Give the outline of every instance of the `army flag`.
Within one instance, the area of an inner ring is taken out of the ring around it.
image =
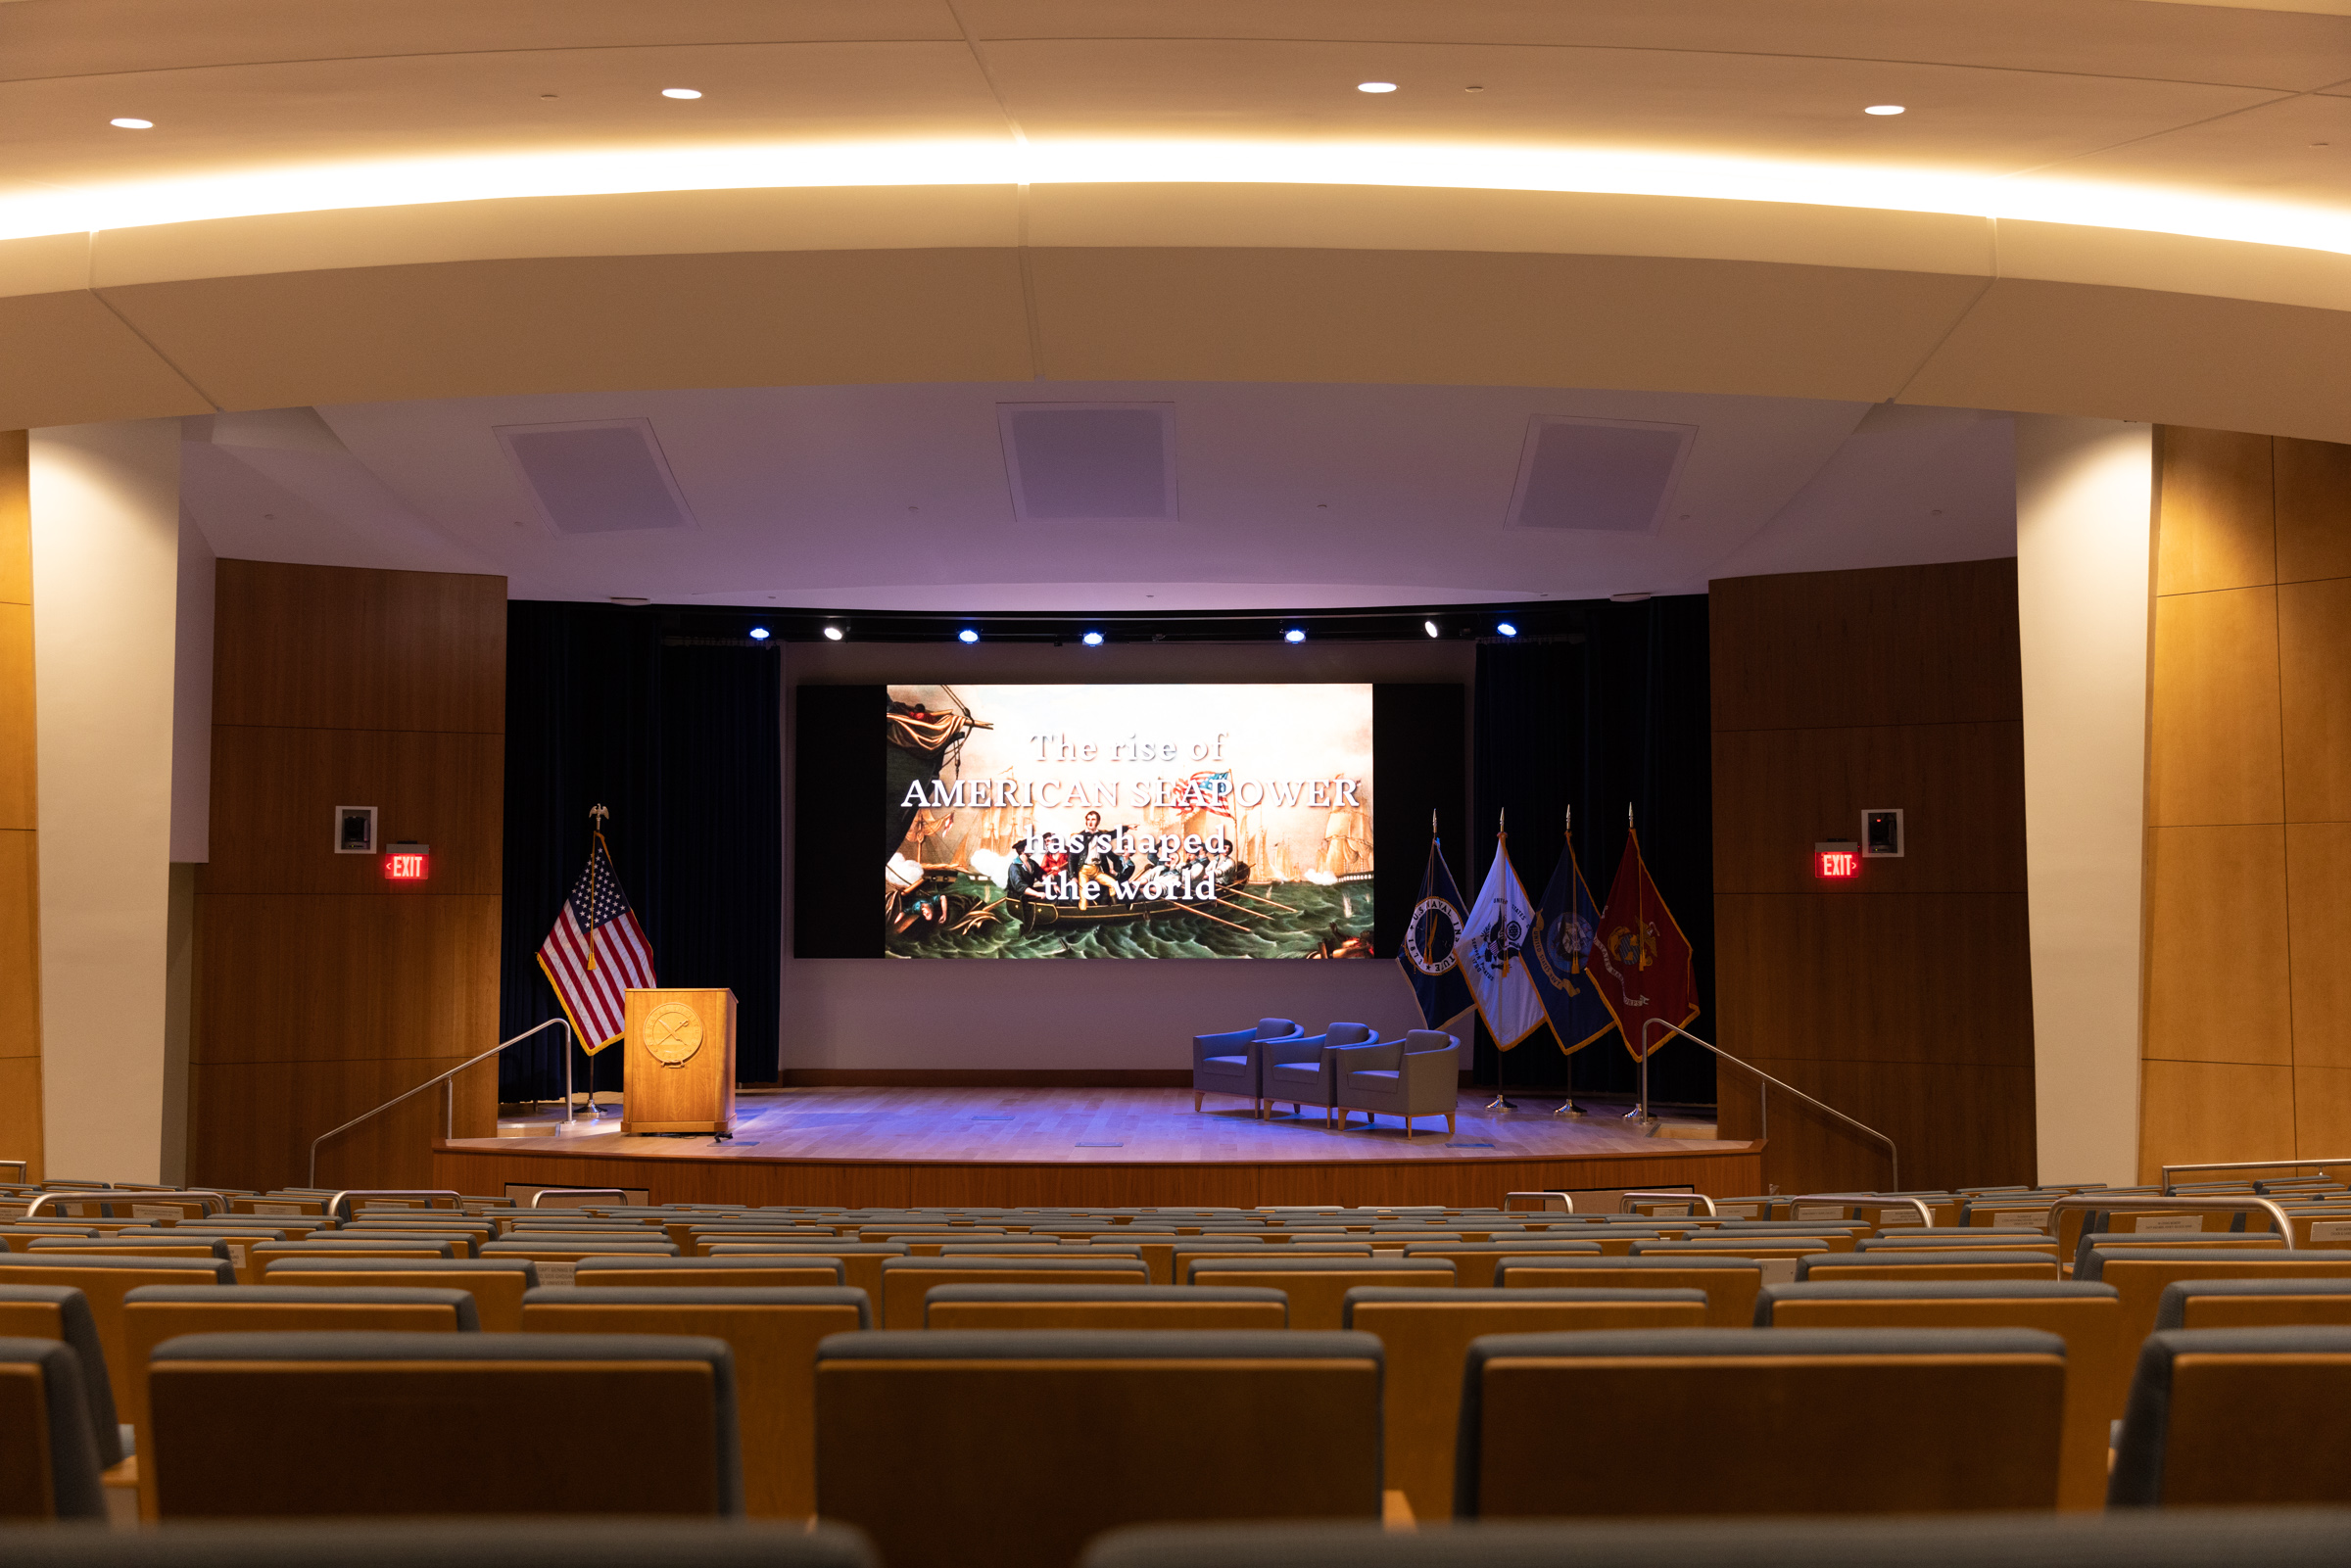
[[[1653,1019],[1683,1026],[1699,1014],[1692,949],[1651,879],[1635,833],[1628,832],[1628,840],[1587,957],[1587,969],[1632,1055],[1639,1059],[1673,1037],[1664,1029],[1644,1029]]]
[[[1434,1029],[1473,1005],[1460,968],[1458,946],[1464,920],[1463,902],[1449,869],[1441,857],[1432,825],[1432,838],[1421,889],[1408,919],[1398,964],[1413,987],[1427,1028]]]
[[[1510,1050],[1544,1023],[1546,1016],[1523,950],[1530,934],[1534,917],[1523,888],[1509,859],[1507,833],[1498,835],[1497,852],[1481,891],[1468,914],[1460,952],[1463,975],[1499,1050]]]
[[[1569,833],[1534,919],[1533,933],[1527,945],[1531,978],[1562,1051],[1571,1054],[1608,1031],[1615,1022],[1587,970],[1587,956],[1599,927],[1599,912],[1577,866]]]

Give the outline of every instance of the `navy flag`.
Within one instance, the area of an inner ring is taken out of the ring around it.
[[[1585,970],[1585,958],[1599,927],[1599,912],[1576,864],[1570,832],[1535,916],[1533,933],[1526,945],[1530,973],[1553,1029],[1564,1052],[1572,1054],[1614,1027],[1614,1019]]]
[[[1470,1007],[1473,1001],[1459,962],[1457,949],[1465,920],[1464,907],[1453,878],[1441,855],[1432,816],[1432,839],[1422,886],[1406,925],[1398,965],[1412,984],[1427,1028],[1436,1029]]]

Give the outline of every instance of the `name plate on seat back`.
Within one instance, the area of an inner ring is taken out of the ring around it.
[[[300,1204],[257,1202],[252,1205],[251,1212],[260,1214],[292,1215],[301,1213],[302,1210]]]
[[[577,1260],[556,1260],[537,1259],[534,1264],[541,1287],[570,1288],[576,1284]]]
[[[1799,1259],[1758,1259],[1762,1284],[1767,1285],[1796,1282]]]
[[[2203,1230],[2203,1215],[2194,1213],[2175,1213],[2171,1214],[2151,1214],[2138,1216],[2135,1225],[2135,1233],[2152,1234],[2157,1233],[2194,1233]]]
[[[1843,1218],[1846,1205],[1801,1205],[1793,1207],[1792,1218],[1799,1221],[1813,1220],[1839,1220]]]
[[[1995,1212],[1992,1216],[1992,1226],[2002,1228],[2025,1226],[2045,1230],[2048,1218],[2046,1210],[2029,1210]]]
[[[1716,1212],[1718,1217],[1747,1218],[1756,1218],[1758,1206],[1754,1205],[1718,1205]]]
[[[151,1204],[134,1204],[130,1206],[132,1217],[140,1219],[170,1219],[179,1217],[183,1211],[176,1205]]]
[[[2312,1222],[2309,1228],[2309,1237],[2312,1242],[2327,1241],[2351,1240],[2351,1220],[2321,1220]]]

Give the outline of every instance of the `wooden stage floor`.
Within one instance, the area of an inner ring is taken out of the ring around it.
[[[448,1141],[434,1146],[435,1183],[468,1192],[497,1192],[507,1182],[648,1188],[655,1202],[1038,1205],[1048,1204],[1498,1203],[1506,1190],[1690,1184],[1724,1197],[1756,1190],[1761,1144],[1638,1134],[1609,1107],[1582,1118],[1551,1117],[1548,1103],[1489,1116],[1482,1095],[1463,1095],[1451,1137],[1436,1118],[1423,1118],[1410,1142],[1392,1117],[1367,1128],[1360,1116],[1344,1133],[1285,1115],[1262,1123],[1233,1101],[1213,1099],[1196,1115],[1188,1089],[809,1088],[741,1093],[735,1138],[621,1136],[615,1116],[600,1131]]]

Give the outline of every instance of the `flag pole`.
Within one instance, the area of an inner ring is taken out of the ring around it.
[[[1505,1113],[1518,1108],[1516,1103],[1508,1098],[1504,1078],[1504,1062],[1507,1052],[1501,1045],[1497,1036],[1496,1066],[1497,1069],[1496,1096],[1485,1108],[1489,1112],[1500,1111]],[[1507,807],[1498,808],[1498,854],[1504,853],[1507,842]],[[1478,1013],[1482,1020],[1483,1016],[1482,1006]]]
[[[589,866],[590,890],[589,917],[586,933],[588,943],[589,969],[593,972],[597,967],[594,918],[596,903],[595,893],[598,857],[597,850],[602,839],[602,828],[609,815],[608,809],[600,802],[591,809],[592,838]],[[588,1060],[587,1111],[590,1120],[600,1119],[600,1113],[594,1099],[596,1070],[594,1063],[594,1054],[590,1054]]]
[[[1650,1052],[1646,1022],[1638,1058],[1639,1100],[1636,1108],[1622,1119],[1634,1120],[1638,1126],[1655,1127],[1658,1120],[1652,1115],[1650,1107],[1648,1060]],[[1627,808],[1628,838],[1634,831],[1634,805],[1628,801]]]
[[[1586,1114],[1573,1098],[1571,1066],[1569,1090],[1561,1105],[1553,1112],[1554,1117],[1564,1116],[1580,1117]],[[1563,807],[1563,830],[1562,854],[1572,857],[1572,802]],[[1555,1036],[1558,1029],[1555,1023]]]

